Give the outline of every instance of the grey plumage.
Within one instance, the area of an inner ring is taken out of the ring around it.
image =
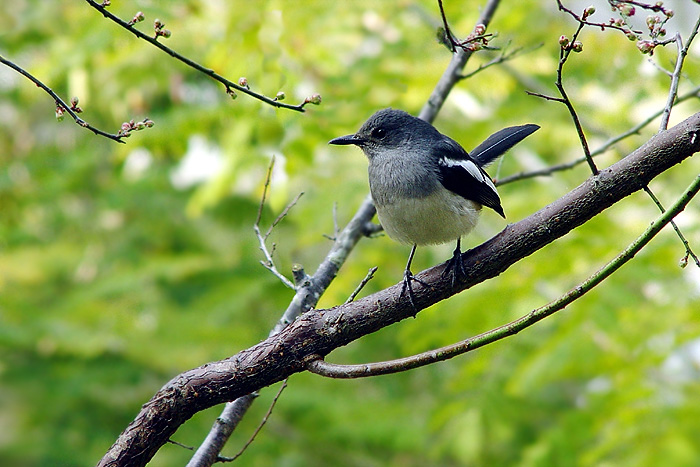
[[[455,141],[441,133],[430,124],[403,111],[392,109],[383,109],[372,115],[355,134],[332,139],[329,144],[356,145],[362,149],[369,161],[368,173],[371,193],[377,209],[379,220],[389,236],[399,242],[414,244],[411,259],[416,245],[443,243],[458,240],[453,260],[457,269],[461,268],[460,237],[470,232],[477,223],[482,206],[486,206],[505,217],[496,188],[483,167],[540,127],[531,124],[503,129],[488,138],[476,148],[472,157]],[[409,260],[405,273],[405,286],[412,295],[410,280],[416,280],[411,273]]]

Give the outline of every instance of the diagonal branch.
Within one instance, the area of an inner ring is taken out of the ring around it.
[[[146,404],[100,462],[100,466],[145,465],[181,424],[201,410],[248,394],[306,369],[307,364],[365,335],[414,315],[417,311],[411,307],[400,283],[347,305],[305,313],[279,333],[229,358],[182,373],[170,381]],[[416,283],[414,290],[414,302],[420,310],[486,280],[497,276],[515,263],[551,243],[627,196],[644,188],[652,179],[700,150],[700,112],[676,126],[651,138],[646,144],[615,164],[601,171],[564,196],[530,216],[509,226],[493,238],[463,255],[466,273],[456,284],[442,275],[445,263],[422,272],[417,276],[429,286]]]
[[[358,378],[395,373],[424,366],[455,357],[516,334],[525,329],[563,309],[598,285],[628,262],[650,242],[678,214],[684,209],[700,190],[700,176],[698,176],[670,209],[666,211],[654,222],[632,243],[612,260],[583,282],[552,302],[534,310],[522,317],[507,324],[454,344],[400,359],[375,363],[351,365],[330,364],[321,358],[310,362],[307,367],[310,372],[332,378]]]
[[[557,172],[571,169],[587,161],[586,157],[582,156],[569,162],[559,164],[532,171],[522,172],[498,179],[495,183],[498,186],[530,178],[545,176],[549,176]],[[665,107],[650,115],[645,119],[626,131],[609,139],[596,149],[591,152],[591,157],[595,157],[605,152],[619,142],[633,135],[638,134],[645,127],[665,112]],[[700,97],[700,86],[697,86],[680,96],[676,96],[675,105],[687,100]]]
[[[217,81],[225,86],[226,92],[235,97],[233,90],[246,94],[274,107],[302,112],[306,112],[304,108],[307,104],[319,105],[321,101],[321,96],[315,95],[307,98],[300,104],[294,105],[281,102],[280,96],[273,98],[260,94],[249,89],[248,85],[235,83],[218,74],[213,70],[205,67],[198,63],[182,55],[158,41],[158,35],[152,37],[140,31],[134,27],[135,22],[129,22],[125,21],[108,11],[103,4],[98,3],[93,0],[85,0],[89,5],[101,13],[105,18],[109,19],[133,34],[137,37],[148,42],[177,60]]]
[[[371,235],[377,228],[370,223],[376,211],[370,196],[368,195],[349,223],[340,233],[336,233],[333,246],[313,276],[307,276],[301,285],[297,285],[295,295],[280,320],[268,336],[276,335],[303,313],[313,308],[332,281],[340,268],[361,238]],[[253,403],[256,394],[246,394],[227,404],[205,439],[186,467],[203,467],[212,465],[243,415]],[[462,78],[462,71],[472,53],[459,48],[453,55],[450,62],[419,116],[428,122],[432,122],[451,90]],[[501,0],[489,0],[476,24],[488,26]]]
[[[99,129],[93,126],[78,116],[74,106],[68,104],[49,87],[37,78],[16,64],[0,56],[0,62],[21,74],[34,83],[38,87],[42,89],[54,99],[57,109],[64,111],[74,120],[76,124],[91,131],[96,135],[102,136],[120,143],[124,143],[123,138],[128,137],[129,133],[122,133],[112,134]]]

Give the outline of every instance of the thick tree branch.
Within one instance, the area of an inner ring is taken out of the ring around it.
[[[303,286],[297,286],[295,295],[283,316],[269,335],[273,336],[293,322],[296,317],[314,307],[322,295],[335,277],[339,269],[361,238],[377,231],[377,226],[370,223],[376,211],[370,196],[368,195],[348,225],[334,239],[334,245],[315,273],[306,280]],[[253,402],[255,395],[248,394],[228,403],[207,436],[186,467],[204,467],[212,465],[241,418]],[[433,122],[442,105],[454,86],[463,78],[462,71],[473,52],[459,48],[452,56],[450,63],[437,84],[419,116],[429,122]],[[501,0],[489,0],[476,24],[488,26]]]
[[[546,305],[533,310],[526,315],[509,323],[476,336],[468,338],[457,343],[408,357],[384,362],[350,365],[332,364],[320,358],[307,364],[307,369],[313,373],[332,378],[352,378],[367,377],[401,372],[452,358],[516,334],[569,305],[601,283],[630,260],[640,251],[667,225],[672,222],[673,218],[682,211],[700,190],[700,175],[698,175],[689,187],[671,208],[665,212],[654,222],[632,243],[612,260],[587,279],[560,297]]]
[[[182,373],[165,385],[142,409],[136,418],[125,430],[99,464],[103,466],[128,465],[145,465],[181,424],[201,410],[250,393],[304,370],[307,364],[356,339],[415,314],[399,284],[346,305],[326,310],[314,310],[304,314],[282,331],[264,341],[229,358]],[[444,263],[419,273],[418,277],[430,286],[415,285],[414,302],[422,309],[501,273],[518,261],[559,238],[630,194],[642,189],[656,176],[700,150],[700,112],[667,131],[657,134],[643,146],[619,162],[591,177],[572,191],[530,216],[505,228],[500,234],[462,255],[467,273],[454,286],[442,274]]]

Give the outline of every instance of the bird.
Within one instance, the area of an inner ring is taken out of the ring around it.
[[[401,243],[413,245],[404,272],[402,294],[408,291],[409,300],[415,309],[412,281],[428,285],[413,275],[411,265],[417,246],[446,243],[456,240],[456,247],[443,274],[451,272],[453,287],[459,274],[465,275],[461,252],[461,238],[471,232],[476,225],[483,205],[506,218],[494,182],[483,168],[540,127],[533,123],[501,129],[489,137],[469,154],[459,143],[438,131],[433,125],[402,110],[387,108],[378,111],[368,118],[356,133],[331,139],[330,145],[355,145],[363,151],[369,162],[368,173],[371,196],[375,205],[379,221],[388,236]]]

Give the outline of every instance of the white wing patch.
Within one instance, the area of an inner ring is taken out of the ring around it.
[[[484,183],[490,187],[494,192],[498,192],[490,177],[486,175],[483,171],[473,160],[467,159],[458,160],[445,157],[441,157],[441,162],[448,167],[461,167],[467,171],[477,182]]]

